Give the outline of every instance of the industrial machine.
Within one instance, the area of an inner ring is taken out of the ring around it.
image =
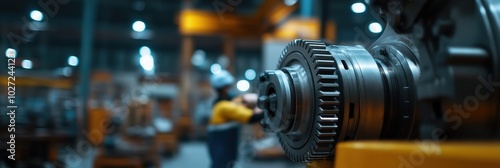
[[[310,166],[324,167],[317,160],[334,160],[336,167],[340,167],[349,159],[357,161],[350,166],[361,165],[374,167],[381,163],[367,162],[366,157],[378,158],[380,162],[398,160],[398,155],[412,157],[412,151],[424,140],[435,142],[441,153],[427,157],[443,160],[434,162],[430,161],[416,166],[430,167],[451,162],[455,156],[459,161],[453,165],[467,166],[456,153],[475,155],[479,153],[493,155],[476,157],[484,160],[468,160],[472,163],[486,163],[480,167],[500,166],[498,154],[500,133],[500,1],[496,0],[365,0],[388,25],[380,38],[369,47],[355,46],[329,45],[324,42],[298,39],[293,41],[283,50],[276,70],[268,70],[261,74],[259,88],[260,92],[259,107],[264,109],[265,115],[262,125],[268,130],[276,132],[282,146],[290,159],[299,162],[311,162]],[[367,150],[370,156],[347,155],[357,150]],[[485,146],[469,147],[470,144],[479,144],[485,141],[494,141]],[[398,163],[383,166],[398,167],[412,167]],[[473,157],[463,156],[464,162]],[[378,140],[374,142],[362,143],[366,140]],[[468,153],[471,149],[480,151]],[[393,158],[380,158],[394,156]]]

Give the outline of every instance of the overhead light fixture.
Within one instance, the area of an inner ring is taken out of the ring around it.
[[[34,10],[30,12],[30,16],[32,20],[37,21],[42,21],[44,17],[43,13],[37,10]]]
[[[243,91],[241,92],[245,92],[249,90],[250,88],[250,83],[246,80],[241,80],[239,81],[238,81],[236,85],[238,90]]]
[[[16,58],[17,56],[17,51],[15,49],[11,48],[7,48],[5,53],[6,57],[11,58]]]
[[[373,32],[371,33],[377,33],[375,34],[380,33],[381,33],[383,29],[380,23],[374,22],[372,23],[370,23],[368,27],[369,31]]]
[[[31,60],[23,60],[21,64],[22,66],[22,68],[28,69],[32,69],[32,67],[33,65]]]
[[[352,4],[351,9],[354,13],[362,13],[366,11],[366,6],[362,3],[358,3],[360,2]]]
[[[255,70],[251,69],[247,69],[245,72],[245,78],[249,80],[254,80],[256,78],[256,74]]]
[[[152,71],[154,68],[154,58],[150,55],[145,55],[141,56],[140,60],[140,64],[144,70],[148,71]]]
[[[150,48],[146,46],[142,46],[139,51],[140,55],[143,56],[147,55],[151,55],[151,49]]]
[[[212,74],[218,74],[222,72],[222,68],[220,64],[213,64],[212,66],[211,64],[210,70]]]
[[[69,56],[68,59],[68,61],[67,61],[70,66],[77,66],[79,62],[79,61],[78,57],[74,56]]]
[[[146,28],[146,26],[144,22],[142,21],[135,21],[132,26],[132,29],[137,32],[143,32]]]

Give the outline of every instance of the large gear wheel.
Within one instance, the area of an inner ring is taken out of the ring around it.
[[[341,86],[339,77],[336,72],[337,66],[330,52],[326,49],[326,45],[320,41],[294,40],[283,51],[279,61],[278,67],[279,71],[272,72],[268,72],[268,76],[262,78],[271,78],[284,79],[280,81],[290,81],[295,89],[287,90],[276,85],[271,82],[262,89],[270,93],[268,99],[287,97],[281,91],[288,92],[296,97],[300,101],[289,99],[290,103],[276,104],[274,100],[270,100],[271,104],[279,106],[269,111],[268,116],[274,123],[270,125],[271,129],[283,131],[276,134],[288,156],[293,160],[298,162],[302,162],[330,156],[332,153],[332,148],[338,140],[337,132],[341,124],[342,112],[342,108],[339,104]],[[282,113],[277,115],[272,113],[281,109]]]
[[[412,74],[402,55],[392,54],[404,52],[407,47],[403,46],[396,51],[383,45],[373,48],[375,57],[362,47],[358,46],[328,46],[321,41],[294,40],[284,49],[279,60],[277,70],[269,70],[260,76],[260,91],[259,106],[264,110],[265,118],[262,124],[272,131],[276,132],[280,142],[288,157],[297,162],[306,162],[319,159],[332,158],[337,143],[344,140],[379,139],[382,134],[389,134],[400,131],[398,128],[411,128],[413,123],[414,115],[408,108],[412,107],[414,86],[407,84],[413,81]],[[397,103],[387,104],[391,99],[386,92],[399,97]],[[386,137],[407,138],[410,132],[408,132]],[[384,127],[384,121],[398,125],[398,127]],[[393,73],[395,71],[403,73]]]

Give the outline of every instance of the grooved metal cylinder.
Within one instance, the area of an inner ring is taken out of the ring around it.
[[[264,109],[265,119],[263,124],[272,131],[276,132],[287,154],[294,160],[301,162],[327,157],[333,154],[333,148],[337,142],[345,140],[378,139],[384,137],[384,122],[393,120],[399,115],[387,115],[391,109],[399,109],[399,103],[391,104],[390,99],[399,86],[393,83],[401,83],[400,80],[413,79],[410,74],[390,73],[392,66],[406,64],[390,57],[373,57],[366,49],[356,46],[327,46],[321,42],[315,41],[295,40],[289,44],[282,54],[277,70],[269,70],[262,74],[260,80],[260,107]],[[413,122],[413,115],[407,115],[411,126]],[[406,103],[414,103],[413,99],[408,99]],[[412,70],[407,68],[403,72]],[[409,83],[414,81],[405,81]]]

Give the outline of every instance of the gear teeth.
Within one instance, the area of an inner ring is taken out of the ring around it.
[[[333,116],[324,116],[320,115],[319,118],[319,122],[322,123],[327,123],[327,124],[331,122],[335,122],[338,121],[338,118]]]
[[[326,83],[320,82],[319,84],[321,88],[338,88],[339,86],[339,84],[337,83]]]
[[[300,150],[290,147],[284,139],[283,139],[285,135],[278,133],[279,140],[284,150],[291,159],[298,162],[304,162],[323,159],[327,158],[331,158],[335,146],[338,140],[338,136],[337,134],[341,128],[341,121],[339,121],[339,116],[342,117],[339,98],[341,96],[338,72],[337,71],[338,67],[331,53],[326,49],[326,45],[322,41],[298,39],[291,41],[283,51],[279,59],[278,68],[281,68],[284,59],[292,52],[299,52],[306,57],[311,71],[312,78],[317,80],[314,81],[316,100],[315,124],[311,131],[311,134],[304,147],[305,150]]]
[[[310,53],[314,53],[315,55],[318,54],[329,54],[329,51],[325,49],[315,48],[314,49],[310,49]],[[320,47],[319,45],[317,46],[313,46],[316,47]]]
[[[313,62],[316,64],[316,68],[323,67],[333,67],[333,66],[335,62],[332,60],[317,60]]]
[[[318,138],[326,138],[334,136],[336,136],[336,133],[334,132],[330,132],[332,133],[320,133],[319,135],[320,137]]]
[[[319,104],[321,107],[328,106],[334,106],[339,104],[340,102],[338,100],[334,100],[330,101],[329,100],[319,99]]]
[[[323,111],[323,114],[328,115],[338,114],[339,113],[339,109],[335,106],[332,107],[334,108],[327,108],[319,107],[318,111],[319,110]]]
[[[330,144],[334,142],[334,141],[333,137],[332,139],[320,139],[315,143],[321,144],[319,145],[324,144]]]
[[[338,78],[338,76],[336,75],[318,75],[321,81],[322,80],[337,80]]]
[[[336,68],[334,67],[318,67],[318,73],[323,74],[333,73],[332,74],[335,72]]]
[[[336,97],[340,96],[340,92],[338,91],[320,91],[320,96],[327,96]]]
[[[329,53],[327,54],[315,54],[314,56],[316,61],[317,60],[328,60],[333,56]]]
[[[332,125],[327,124],[325,125],[324,125],[320,123],[319,123],[322,130],[333,130],[338,128],[338,126],[336,124]]]

